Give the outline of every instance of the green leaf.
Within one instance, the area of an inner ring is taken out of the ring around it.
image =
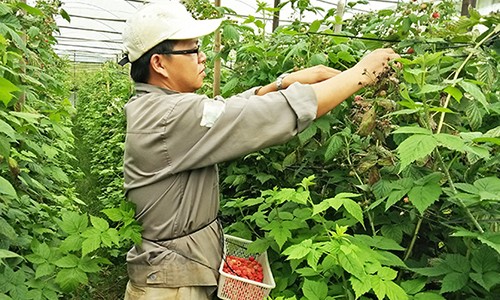
[[[83,271],[87,273],[96,273],[102,270],[98,263],[98,260],[86,256],[82,258],[81,258],[78,264],[78,267]]]
[[[328,291],[328,285],[325,283],[321,281],[316,281],[310,280],[306,278],[302,287],[302,290],[305,298],[309,300],[323,300],[327,297]]]
[[[375,275],[374,276],[370,276],[370,282],[373,290],[378,299],[381,300],[385,298],[386,294],[386,285],[385,283],[379,276]]]
[[[469,273],[470,269],[470,265],[469,260],[465,257],[459,254],[447,254],[444,260],[444,263],[453,270],[460,273]]]
[[[459,85],[476,100],[480,102],[486,110],[487,112],[488,110],[488,103],[485,96],[481,90],[478,86],[468,81],[461,81],[460,80]]]
[[[109,225],[107,221],[99,217],[91,216],[90,215],[91,224],[97,229],[102,232],[107,230],[109,227]]]
[[[404,127],[400,127],[392,132],[394,134],[416,134],[431,135],[432,133],[433,132],[428,129],[424,128],[421,127],[408,126]]]
[[[371,284],[369,278],[362,278],[361,280],[354,276],[351,276],[350,279],[351,285],[356,295],[356,299],[360,297],[371,290]]]
[[[64,9],[60,9],[60,11],[59,12],[62,17],[69,23],[71,22],[71,19],[69,15]]]
[[[312,22],[309,28],[309,32],[315,33],[316,32],[317,32],[320,27],[322,23],[320,20],[316,20]]]
[[[439,133],[439,134],[434,135],[437,141],[439,146],[443,146],[449,148],[447,149],[455,150],[461,152],[465,152],[465,144],[463,140],[463,139],[458,136],[456,136],[448,134]]]
[[[17,239],[17,235],[15,229],[2,217],[0,217],[0,235],[2,235],[9,240],[13,241]]]
[[[96,250],[100,247],[101,243],[100,232],[94,232],[94,234],[89,236],[83,241],[82,246],[82,256],[84,256]]]
[[[429,93],[433,93],[442,91],[444,89],[445,85],[440,85],[424,84],[420,91],[416,94],[420,95]]]
[[[362,262],[358,256],[354,252],[350,251],[349,253],[345,253],[346,246],[341,246],[342,251],[338,253],[338,259],[339,263],[344,270],[353,275],[359,278],[364,276],[364,268]]]
[[[274,237],[274,238],[280,249],[282,248],[284,244],[288,239],[292,237],[291,233],[289,229],[283,227],[281,222],[272,222],[268,225],[271,229],[269,232],[269,236]]]
[[[479,284],[483,287],[488,291],[490,291],[490,289],[498,284],[500,284],[500,273],[498,272],[487,272],[485,273],[471,273],[469,274],[470,278]]]
[[[434,137],[430,135],[413,135],[408,138],[401,143],[397,148],[398,154],[400,158],[401,162],[399,173],[407,167],[407,166],[415,161],[423,158],[430,154],[437,147],[438,143]]]
[[[426,209],[438,199],[441,194],[442,190],[438,184],[434,183],[429,183],[422,186],[416,186],[412,188],[408,194],[408,197],[410,201],[417,209],[422,215]]]
[[[463,288],[467,284],[468,278],[468,274],[460,273],[456,272],[452,272],[445,275],[443,279],[441,288],[440,292],[442,293],[453,292],[457,291]]]
[[[397,271],[394,270],[388,267],[381,267],[383,268],[379,269],[377,273],[379,277],[383,279],[383,280],[390,281],[395,279],[397,275]]]
[[[445,300],[447,299],[437,293],[427,292],[421,292],[423,293],[419,293],[414,296],[413,300]]]
[[[37,8],[30,6],[25,3],[20,2],[16,4],[18,5],[17,6],[22,9],[29,13],[29,14],[39,16],[44,16],[43,12]]]
[[[385,281],[386,290],[386,294],[389,299],[390,300],[404,300],[408,299],[408,295],[406,293],[400,286],[395,283],[391,281]]]
[[[479,236],[478,237],[479,240],[483,243],[489,246],[500,254],[500,233],[486,233]]]
[[[400,245],[395,241],[389,238],[387,238],[383,236],[373,236],[372,238],[373,242],[371,245],[372,247],[383,250],[403,251],[406,249]]]
[[[11,183],[2,177],[0,175],[0,194],[3,194],[8,196],[14,199],[18,199],[17,193]]]
[[[416,279],[407,281],[401,282],[401,286],[405,291],[408,294],[412,295],[416,294],[422,290],[423,290],[426,284],[428,278],[422,277]]]
[[[0,132],[4,133],[6,135],[12,140],[16,140],[16,131],[7,123],[2,120],[0,120]]]
[[[2,101],[6,107],[9,103],[13,96],[12,92],[18,91],[20,90],[18,87],[8,80],[2,77],[0,77],[0,101]]]
[[[0,259],[7,258],[21,258],[23,257],[14,252],[4,249],[0,249]]]
[[[479,273],[484,273],[497,270],[500,266],[496,254],[493,249],[483,246],[474,252],[471,261],[471,266],[473,270]]]
[[[84,272],[78,268],[74,268],[70,269],[63,269],[58,273],[54,282],[58,283],[62,290],[68,292],[74,290],[81,285],[86,285],[88,282],[88,278],[85,272]]]
[[[305,257],[310,253],[312,244],[312,240],[310,239],[306,239],[299,244],[293,245],[289,247],[285,250],[284,249],[283,254],[288,256],[287,260],[296,259],[301,259]]]
[[[343,147],[344,143],[341,137],[337,135],[333,135],[335,136],[332,136],[329,142],[324,156],[325,158],[325,162],[330,162],[340,151]]]
[[[343,205],[344,207],[347,211],[350,214],[359,222],[363,225],[363,215],[361,207],[359,204],[350,199],[346,198],[345,200],[344,198]]]
[[[55,270],[55,266],[52,264],[48,263],[45,263],[41,264],[36,267],[35,278],[40,278],[44,276],[52,275],[53,274]]]
[[[313,137],[314,137],[317,132],[318,128],[314,123],[312,125],[308,127],[300,133],[298,135],[299,140],[301,143],[303,145]]]
[[[75,212],[65,212],[62,216],[62,220],[58,222],[58,224],[62,230],[68,234],[78,234],[82,232],[87,228],[88,224],[88,220],[87,215],[80,215],[79,213]]]
[[[78,265],[79,259],[75,255],[71,254],[68,255],[63,257],[54,262],[55,265],[61,268],[74,268]]]
[[[463,93],[457,88],[453,86],[449,86],[445,88],[444,91],[445,92],[449,94],[458,102],[460,102],[463,96]]]

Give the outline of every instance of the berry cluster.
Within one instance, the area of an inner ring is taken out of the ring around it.
[[[258,282],[263,282],[263,269],[261,264],[252,256],[248,258],[244,258],[232,255],[228,255],[224,263],[223,270],[226,273],[231,274]]]

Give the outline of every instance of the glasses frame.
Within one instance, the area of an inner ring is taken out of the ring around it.
[[[184,50],[175,50],[167,51],[159,53],[157,54],[174,55],[178,55],[195,54],[199,54],[200,50],[200,46],[197,46],[196,48]]]

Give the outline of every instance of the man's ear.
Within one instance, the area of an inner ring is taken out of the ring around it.
[[[168,72],[165,66],[165,61],[163,56],[159,54],[153,54],[151,57],[150,62],[150,66],[152,71],[156,73],[165,77],[168,77]]]

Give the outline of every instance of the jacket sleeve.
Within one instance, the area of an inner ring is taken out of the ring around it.
[[[306,128],[315,119],[317,107],[317,100],[311,86],[295,83],[285,90],[269,93],[263,96],[256,96],[254,90],[226,99],[218,97],[212,99],[202,96],[187,96],[180,99],[165,120],[165,148],[168,153],[171,164],[171,172],[178,172],[189,169],[199,168],[229,160],[267,147],[283,143],[287,141]]]

